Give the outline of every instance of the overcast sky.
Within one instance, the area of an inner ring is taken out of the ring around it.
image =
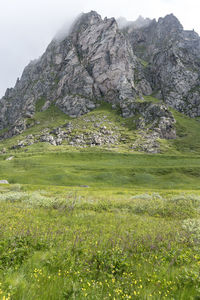
[[[17,77],[20,77],[23,70],[30,60],[37,58],[43,53],[48,44],[59,29],[67,22],[71,22],[80,12],[87,12],[94,9],[104,17],[118,17],[122,16],[130,20],[135,20],[140,14],[144,17],[155,18],[163,17],[167,14],[172,13],[178,17],[185,29],[195,29],[200,35],[200,20],[199,16],[200,10],[200,1],[198,0],[114,0],[0,0],[0,92],[0,96],[3,95],[7,87],[11,87],[15,84]]]

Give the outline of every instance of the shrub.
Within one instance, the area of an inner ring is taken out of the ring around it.
[[[189,196],[182,195],[169,199],[164,199],[158,194],[154,194],[153,193],[151,197],[147,197],[146,193],[144,198],[144,195],[139,196],[135,196],[135,199],[140,199],[142,200],[136,202],[134,209],[134,213],[139,214],[147,214],[151,216],[160,217],[175,217],[181,219],[196,217],[199,215],[200,201],[200,197],[191,195]]]
[[[182,226],[184,238],[189,242],[193,244],[200,244],[200,219],[186,219],[185,221],[184,219]]]

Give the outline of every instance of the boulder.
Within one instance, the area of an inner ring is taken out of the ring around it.
[[[8,184],[10,183],[6,180],[0,180],[0,184]]]

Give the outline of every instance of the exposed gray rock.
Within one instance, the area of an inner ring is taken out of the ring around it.
[[[17,144],[12,146],[11,149],[17,149],[26,147],[34,144],[36,141],[35,137],[32,135],[28,135],[24,140],[18,141],[18,143]]]
[[[87,113],[99,106],[98,100],[103,100],[111,103],[113,108],[120,107],[124,117],[137,117],[137,129],[143,129],[148,128],[161,138],[176,138],[175,121],[167,106],[171,107],[192,117],[200,116],[200,37],[193,31],[184,31],[182,26],[176,17],[171,14],[157,21],[153,20],[140,18],[135,22],[129,22],[119,27],[114,18],[109,18],[102,19],[95,11],[86,14],[82,14],[74,24],[66,36],[54,38],[42,56],[37,60],[33,61],[25,68],[21,78],[17,80],[15,87],[7,90],[4,97],[0,101],[0,130],[3,130],[0,139],[8,138],[21,133],[28,127],[27,119],[32,119],[35,113],[37,101],[45,100],[40,111],[47,110],[53,103],[71,117],[78,117]],[[65,127],[59,132],[44,132],[37,137],[27,138],[19,142],[15,147],[21,148],[39,141],[59,145],[66,141],[74,145],[100,145],[116,143],[119,137],[113,137],[111,133],[105,130],[90,137],[72,136],[73,128]],[[152,92],[157,93],[159,99],[163,101],[165,105],[161,102],[155,104],[141,101],[146,94],[151,96]]]
[[[47,142],[51,144],[52,145],[56,146],[57,145],[55,139],[51,134],[50,136],[47,132],[47,134],[43,134],[40,138],[40,142]]]
[[[200,83],[200,39],[197,33],[193,31],[184,31],[182,26],[176,17],[172,14],[167,16],[164,18],[160,18],[157,23],[154,19],[148,24],[139,28],[135,28],[130,24],[125,30],[128,38],[132,46],[134,53],[144,61],[146,61],[146,67],[145,69],[146,77],[151,84],[151,88],[161,91],[162,98],[165,102],[167,104],[179,111],[193,117],[200,116],[200,91],[199,87]],[[142,87],[139,87],[145,95],[145,93],[141,88],[145,86],[142,82]]]
[[[80,97],[81,96],[68,95],[62,99],[58,99],[56,102],[57,106],[65,113],[69,115],[71,117],[77,117],[84,114],[88,113],[89,111],[94,109],[96,107],[94,102],[86,98]]]
[[[160,145],[158,141],[159,137],[159,134],[155,132],[151,132],[150,130],[145,131],[141,130],[138,133],[138,137],[135,141],[131,148],[132,149],[138,151],[140,151],[153,154],[160,153]]]
[[[176,122],[171,112],[170,113],[166,106],[167,105],[148,102],[135,102],[132,101],[121,104],[122,115],[125,117],[140,116],[136,121],[136,125],[138,129],[143,129],[147,127],[154,131],[158,133],[160,138],[171,139],[177,138],[176,137],[176,133],[175,124]]]
[[[137,86],[137,89],[144,95],[151,95],[153,91],[152,92],[152,88],[149,82],[144,78],[143,78],[138,82]]]
[[[16,126],[17,122],[26,118],[30,118],[34,115],[36,102],[41,98],[46,99],[46,103],[42,106],[42,111],[47,109],[54,100],[57,106],[63,111],[73,117],[79,116],[88,112],[96,107],[96,100],[104,98],[107,101],[114,102],[118,102],[127,98],[134,98],[137,93],[134,83],[134,70],[137,60],[133,53],[128,41],[123,34],[119,30],[115,19],[103,19],[94,11],[82,15],[73,26],[71,32],[62,41],[56,38],[51,42],[43,56],[39,59],[31,62],[25,69],[21,78],[17,80],[15,87],[7,90],[5,95],[0,101],[0,130],[9,127]],[[9,133],[3,137],[8,137],[20,133],[21,127]]]
[[[6,180],[0,180],[0,184],[8,184],[10,183]]]
[[[20,119],[16,121],[14,125],[13,125],[7,130],[2,134],[0,136],[0,140],[2,140],[6,138],[11,138],[13,136],[17,135],[21,133],[27,128],[26,121],[24,119]]]
[[[11,161],[14,157],[15,156],[11,156],[7,158],[6,157],[6,161]]]
[[[41,111],[45,111],[46,110],[50,107],[51,103],[50,101],[46,101],[41,110]]]

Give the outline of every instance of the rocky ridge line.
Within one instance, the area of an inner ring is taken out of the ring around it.
[[[175,16],[169,15],[158,20],[140,19],[136,22],[131,23],[121,29],[114,18],[107,18],[103,19],[93,11],[81,16],[73,25],[69,34],[62,39],[54,38],[41,58],[30,63],[25,69],[20,80],[18,80],[14,88],[7,90],[5,95],[0,101],[0,130],[5,130],[1,137],[6,138],[23,132],[28,126],[27,119],[33,118],[38,100],[42,98],[47,99],[41,110],[46,110],[53,103],[65,113],[72,117],[77,117],[87,113],[97,107],[99,101],[103,100],[112,103],[113,108],[120,107],[123,117],[139,116],[139,120],[137,126],[138,130],[147,128],[158,134],[159,138],[176,138],[175,120],[168,108],[168,105],[192,117],[200,116],[200,91],[199,87],[200,67],[200,37],[193,31],[184,31],[182,26]],[[144,96],[153,94],[162,101],[154,104],[145,101]]]

